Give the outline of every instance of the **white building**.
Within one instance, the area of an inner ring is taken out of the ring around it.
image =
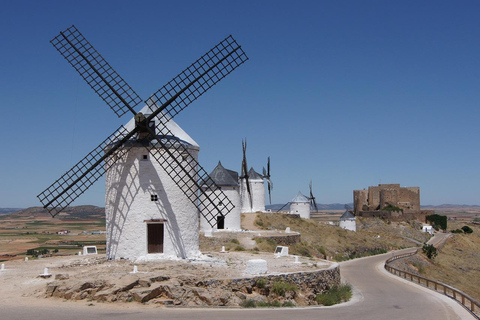
[[[290,205],[290,214],[299,214],[301,218],[308,219],[310,219],[310,200],[300,192],[299,192],[296,197],[291,200]]]
[[[108,259],[118,259],[123,258],[132,260],[139,259],[174,258],[189,258],[199,255],[199,224],[197,208],[174,182],[152,155],[157,152],[166,152],[158,145],[149,152],[140,141],[131,140],[110,157],[117,157],[114,164],[108,169],[109,158],[105,161],[107,170],[105,175],[106,195],[105,202],[107,242],[106,250]],[[187,162],[192,157],[198,159],[199,145],[171,119],[165,126],[179,139],[166,138],[170,144],[180,143],[190,152],[181,155],[177,158],[183,163]],[[135,123],[133,119],[126,125],[126,130],[133,130]],[[141,112],[147,116],[151,112],[146,105]],[[192,168],[189,173],[194,177],[197,173],[197,168]],[[124,155],[119,154],[123,150],[129,150]],[[155,134],[162,136],[161,132]]]
[[[356,219],[354,215],[349,211],[347,210],[340,218],[339,226],[344,229],[356,232]]]
[[[241,187],[240,191],[241,203],[241,213],[261,212],[265,212],[265,187],[263,177],[259,174],[252,168],[248,171],[248,178],[250,189],[250,195],[248,192],[246,184],[246,179],[241,179]]]
[[[422,230],[422,231],[428,233],[432,235],[434,234],[434,230],[432,226],[430,225],[423,225]]]
[[[207,196],[208,196],[212,199],[216,199],[216,194],[220,189],[225,194],[235,207],[225,217],[219,214],[216,218],[216,224],[214,228],[218,230],[224,229],[229,230],[241,230],[241,211],[238,173],[224,168],[220,162],[209,175],[219,188],[219,189],[211,191],[205,187]],[[200,217],[200,226],[202,231],[211,230],[212,227],[202,214]],[[217,206],[221,209],[223,204],[218,202]],[[202,211],[206,208],[199,208]],[[211,206],[206,209],[212,209]],[[213,210],[206,210],[209,211]]]

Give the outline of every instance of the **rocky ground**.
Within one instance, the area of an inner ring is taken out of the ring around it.
[[[276,300],[282,302],[288,301],[295,305],[307,305],[314,304],[315,294],[328,288],[329,284],[311,283],[319,289],[303,286],[300,280],[295,288],[282,294],[272,289],[275,283],[296,282],[295,277],[281,278],[280,274],[308,274],[333,267],[334,263],[323,260],[302,258],[296,264],[293,256],[277,258],[271,253],[229,252],[225,253],[213,252],[196,259],[188,261],[176,260],[167,260],[136,263],[127,260],[107,261],[104,255],[92,256],[73,256],[45,258],[26,262],[20,260],[8,262],[0,273],[0,295],[12,297],[45,297],[49,299],[78,300],[97,302],[136,302],[155,305],[197,306],[239,306],[247,299],[264,302]],[[246,273],[247,260],[262,259],[267,262],[268,273],[255,277]],[[47,278],[39,276],[46,266],[51,276]],[[135,266],[138,272],[133,273]]]

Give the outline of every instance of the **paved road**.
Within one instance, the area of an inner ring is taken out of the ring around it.
[[[249,319],[276,320],[289,319],[320,319],[331,320],[345,319],[366,320],[403,319],[407,320],[418,319],[473,319],[468,313],[452,300],[426,289],[418,287],[385,272],[382,267],[382,263],[392,254],[359,259],[341,264],[342,277],[350,282],[361,293],[356,295],[351,302],[333,307],[286,309],[152,309],[134,303],[125,305],[123,310],[111,309],[113,304],[97,304],[88,307],[88,302],[64,302],[52,299],[46,299],[44,305],[29,306],[29,300],[19,301],[10,305],[5,305],[0,297],[0,319],[19,320],[31,319],[42,320],[57,320],[114,319],[118,320],[127,319],[141,320],[148,319],[199,319],[234,319],[242,320]]]
[[[427,243],[427,244],[431,244],[438,248],[439,246],[443,246],[447,238],[451,237],[453,235],[450,233],[435,233],[434,237],[431,238]]]

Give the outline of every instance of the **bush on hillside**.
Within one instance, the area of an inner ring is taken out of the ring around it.
[[[439,230],[436,228],[440,228],[443,230],[447,230],[447,217],[445,216],[440,215],[436,214],[434,214],[426,217],[426,221],[431,223],[430,224],[437,230]]]

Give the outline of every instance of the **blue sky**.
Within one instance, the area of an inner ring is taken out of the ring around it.
[[[301,190],[305,194],[312,179],[318,203],[351,203],[353,190],[383,183],[399,183],[403,186],[420,186],[422,204],[480,204],[479,140],[480,64],[480,1],[125,1],[21,1],[3,1],[0,16],[0,88],[3,144],[0,171],[0,207],[26,207],[39,205],[36,196],[122,124],[129,120],[129,115],[118,118],[48,42],[59,32],[74,24],[124,79],[145,99],[230,33],[240,43],[250,59],[174,119],[201,145],[200,162],[209,173],[220,159],[228,169],[241,170],[241,139],[248,139],[248,164],[260,172],[269,155],[272,163],[273,203],[287,202]],[[104,205],[104,187],[102,179],[73,204]]]

